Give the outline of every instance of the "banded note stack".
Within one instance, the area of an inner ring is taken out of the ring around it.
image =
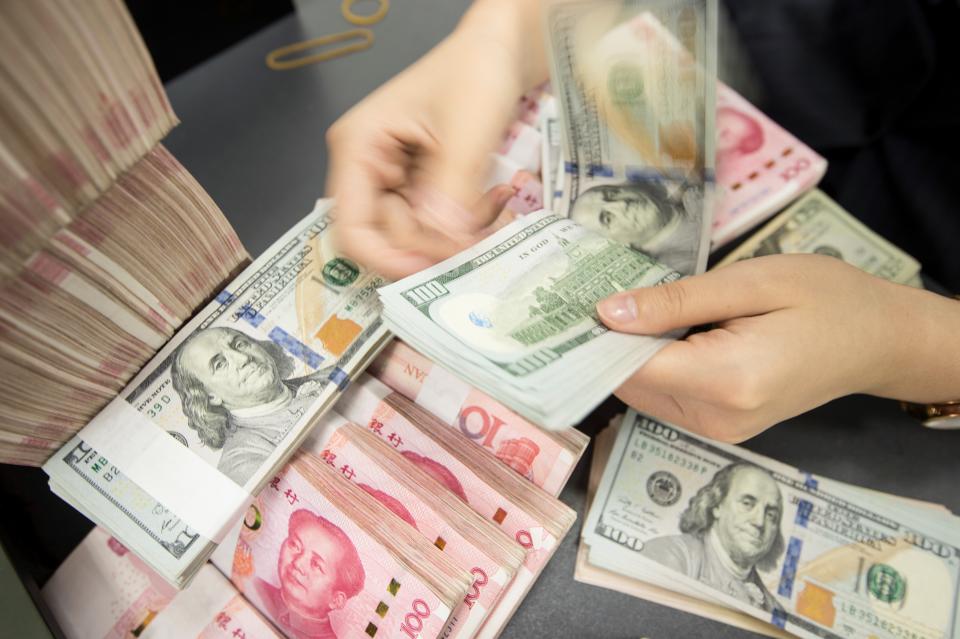
[[[273,474],[213,555],[214,565],[232,581],[234,592],[211,575],[211,564],[202,564],[183,593],[177,594],[164,577],[99,528],[72,554],[47,586],[44,593],[59,619],[71,619],[71,636],[108,637],[135,631],[142,636],[221,636],[216,633],[239,624],[248,633],[266,623],[280,636],[397,637],[497,637],[572,525],[576,515],[542,487],[558,492],[588,443],[581,433],[565,433],[563,447],[531,425],[471,388],[462,415],[471,420],[480,404],[500,426],[488,439],[501,443],[498,455],[372,377],[363,376],[347,390],[337,407],[352,421],[332,412],[312,421],[314,427],[295,456]],[[89,597],[75,584],[92,568],[105,579]],[[443,373],[420,355],[415,358],[434,386]],[[384,370],[397,369],[395,353],[381,358]]]
[[[944,508],[869,491],[806,473],[738,447],[709,441],[630,410],[620,425],[611,448],[596,461],[599,478],[582,532],[577,578],[772,636],[880,638],[912,636],[944,639],[959,636],[957,607],[960,588],[960,540],[958,520]]]
[[[0,8],[0,233],[0,370],[5,381],[0,397],[5,419],[0,431],[0,463],[39,465],[87,423],[123,386],[192,313],[248,261],[246,251],[214,202],[159,141],[177,123],[145,47],[120,0],[96,0],[86,3],[46,0],[39,2],[4,2]]]

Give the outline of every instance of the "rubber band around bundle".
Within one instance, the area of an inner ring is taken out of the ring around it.
[[[283,46],[268,53],[266,57],[266,63],[269,68],[275,70],[289,70],[339,57],[350,53],[367,49],[371,47],[375,39],[372,31],[368,29],[353,29]],[[330,44],[346,41],[355,38],[361,38],[361,41],[318,53],[285,60],[279,59],[286,56]]]
[[[355,25],[368,26],[375,24],[384,18],[389,9],[390,4],[389,0],[376,0],[378,4],[377,10],[371,14],[367,15],[361,15],[353,12],[352,6],[358,0],[343,0],[341,7],[341,11],[344,18],[349,22]]]

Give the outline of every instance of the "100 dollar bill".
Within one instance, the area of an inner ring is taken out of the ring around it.
[[[869,273],[895,282],[914,285],[921,267],[915,259],[865,226],[819,189],[814,189],[771,221],[753,236],[722,260],[717,266],[764,255],[798,253],[813,253],[836,257]]]
[[[596,311],[596,302],[619,291],[673,281],[680,275],[650,257],[590,231],[570,220],[542,211],[521,218],[450,259],[381,289],[386,325],[411,346],[535,423],[556,430],[574,425],[667,342],[665,338],[628,335],[609,331],[600,321]]]
[[[563,193],[554,207],[586,227],[651,256],[684,275],[702,272],[706,264],[712,215],[712,194],[715,130],[716,3],[712,0],[606,0],[572,1],[552,2],[546,16],[551,56],[551,81],[559,101],[565,163]]]
[[[332,252],[330,232],[332,201],[321,201],[313,212],[276,242],[178,333],[99,416],[115,422],[111,442],[150,428],[181,443],[187,455],[195,455],[250,494],[256,493],[270,474],[299,446],[313,422],[330,406],[354,374],[363,368],[389,336],[382,325],[376,289],[384,280]],[[192,523],[129,477],[133,468],[153,465],[152,476],[173,479],[183,472],[178,463],[141,456],[135,459],[115,459],[85,439],[89,426],[77,434],[44,466],[55,492],[100,523],[169,580],[183,585],[212,549],[212,542]],[[139,423],[123,423],[131,408],[145,419]]]
[[[742,449],[710,442],[632,411],[625,418],[584,527],[584,540],[590,547],[590,562],[617,572],[667,586],[738,609],[802,637],[857,637],[939,639],[956,636],[960,558],[956,531],[937,513],[925,518],[894,503],[800,471]]]

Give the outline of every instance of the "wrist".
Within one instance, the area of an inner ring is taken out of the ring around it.
[[[928,291],[890,284],[894,289],[888,299],[893,303],[885,322],[888,328],[885,338],[888,354],[882,368],[884,373],[867,393],[885,397],[919,403],[936,403],[960,400],[960,333],[956,330],[960,325],[960,301],[942,296]]]

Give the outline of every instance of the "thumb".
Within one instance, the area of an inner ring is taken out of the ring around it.
[[[416,211],[422,221],[453,236],[472,236],[494,223],[503,208],[503,202],[499,207],[485,205],[483,184],[492,166],[491,154],[504,134],[505,124],[502,117],[480,116],[471,113],[471,106],[464,105],[457,109],[457,120],[439,128],[444,132],[436,145],[425,154],[417,181]],[[512,113],[508,108],[504,113]]]
[[[762,258],[735,263],[719,269],[658,286],[631,290],[616,294],[598,302],[597,309],[601,320],[611,329],[622,332],[640,334],[661,334],[671,330],[766,313],[786,307],[790,301],[765,268],[767,261]]]

